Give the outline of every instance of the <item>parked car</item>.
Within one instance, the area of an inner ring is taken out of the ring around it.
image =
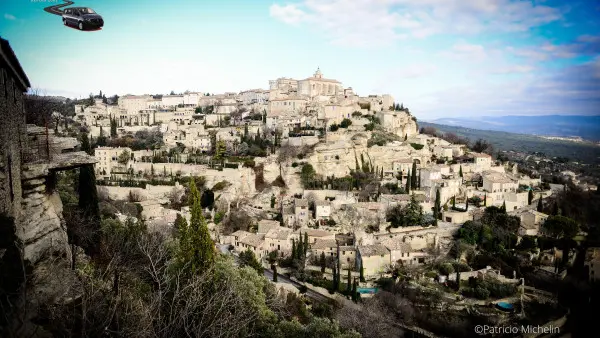
[[[62,16],[64,25],[71,26],[75,26],[81,30],[88,29],[97,29],[103,27],[104,23],[103,18],[92,9],[85,7],[74,7],[65,9]]]

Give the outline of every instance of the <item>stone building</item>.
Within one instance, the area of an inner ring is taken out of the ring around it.
[[[10,321],[15,327],[0,327],[0,336],[52,336],[32,321],[37,315],[38,304],[50,305],[76,297],[70,283],[74,278],[69,269],[67,260],[55,259],[50,262],[45,259],[51,254],[69,258],[71,254],[64,222],[60,197],[54,189],[56,172],[93,164],[95,159],[83,152],[74,151],[76,143],[74,139],[53,137],[46,128],[25,125],[24,94],[31,85],[8,41],[0,38],[0,229],[0,266],[4,275],[0,278],[0,288],[7,294],[12,294],[17,298],[5,304],[6,297],[0,298],[0,309],[3,317],[19,316]],[[24,266],[30,267],[26,284],[17,277],[24,274]],[[28,297],[18,298],[24,289]],[[3,282],[10,279],[13,284],[7,285]]]

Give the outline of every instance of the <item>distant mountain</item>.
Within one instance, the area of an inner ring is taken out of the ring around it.
[[[490,116],[472,117],[442,118],[426,122],[451,126],[457,126],[482,130],[502,131],[507,132],[524,134],[550,136],[571,137],[580,137],[587,140],[600,141],[600,116],[580,116],[558,115],[528,116],[509,116]]]

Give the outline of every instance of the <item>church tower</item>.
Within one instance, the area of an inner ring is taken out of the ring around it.
[[[315,78],[321,79],[322,77],[322,71],[321,73],[319,66],[313,76]]]

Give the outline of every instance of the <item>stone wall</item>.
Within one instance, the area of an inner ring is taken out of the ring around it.
[[[21,221],[22,226],[17,229],[17,236],[24,242],[24,259],[32,263],[34,263],[41,259],[46,253],[70,254],[66,229],[62,213],[63,209],[61,199],[57,192],[47,192],[47,180],[49,176],[35,177],[29,178],[25,171],[23,181],[23,198],[22,205],[23,215]]]

